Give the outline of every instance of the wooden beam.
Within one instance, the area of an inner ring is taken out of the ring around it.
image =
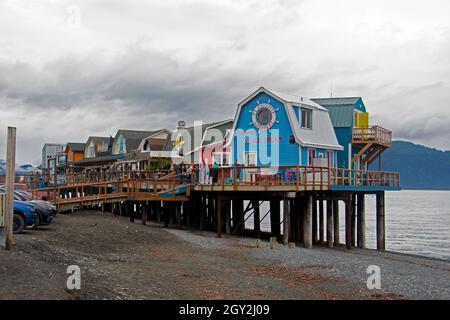
[[[334,238],[333,243],[334,241],[334,246],[339,246],[340,244],[340,239],[339,220],[339,200],[332,200],[333,212],[333,224]]]
[[[382,154],[383,153],[388,149],[386,148],[382,148],[379,152],[372,157],[372,159],[369,159],[367,162],[367,163],[369,167],[371,163],[377,159],[379,159]]]
[[[347,250],[352,248],[352,232],[351,234],[352,226],[352,201],[350,196],[350,200],[346,201],[345,202],[345,242]]]
[[[274,200],[270,201],[270,208],[271,228],[271,235],[277,237],[278,242],[280,239],[280,200]]]
[[[221,238],[222,236],[222,201],[219,195],[216,198],[216,226],[217,238]]]
[[[260,207],[259,200],[253,200],[253,207],[254,213],[253,217],[254,223],[254,229],[256,238],[259,239],[261,238],[260,222]]]
[[[305,248],[312,248],[313,242],[312,229],[312,225],[313,203],[313,196],[311,195],[307,195],[306,198],[307,199],[303,214],[303,243]]]
[[[325,228],[324,223],[325,223],[324,218],[324,201],[320,199],[319,202],[319,242],[321,243],[325,242],[324,232]],[[327,205],[327,209],[328,211],[328,207]],[[328,206],[328,201],[327,204]]]
[[[376,192],[376,219],[377,239],[377,250],[384,251],[385,249],[385,208],[384,191],[380,192]]]
[[[357,197],[357,223],[358,227],[357,244],[359,248],[365,248],[366,246],[366,235],[365,228],[366,230],[365,215],[365,195],[363,194],[358,194]]]
[[[289,241],[290,225],[290,200],[287,198],[286,197],[283,201],[283,243],[284,245],[288,245]]]
[[[351,160],[351,164],[352,164],[359,158],[367,151],[372,147],[373,143],[369,143],[365,145]]]
[[[5,229],[0,235],[3,235],[4,241],[4,248],[11,251],[13,242],[13,230],[14,208],[15,173],[16,145],[16,127],[8,127],[7,132],[7,161],[6,168],[5,191],[6,200],[5,209]]]
[[[333,208],[332,201],[328,200],[327,203],[327,245],[329,248],[333,248]]]

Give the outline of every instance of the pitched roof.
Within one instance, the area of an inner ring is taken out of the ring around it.
[[[313,101],[324,107],[331,106],[354,105],[362,98],[358,97],[337,97],[335,98],[316,98],[310,99]]]
[[[353,121],[355,106],[361,98],[359,97],[345,97],[341,98],[323,98],[311,99],[323,106],[329,110],[330,117],[332,121],[333,127],[353,127]]]
[[[76,143],[68,142],[66,148],[69,147],[70,147],[72,151],[77,152],[84,152],[85,147],[85,143]]]
[[[119,129],[116,135],[116,138],[121,135],[123,136],[126,141],[127,151],[128,152],[138,149],[140,144],[142,140],[154,134],[163,130],[165,129],[163,129],[151,131],[129,130],[123,129]]]

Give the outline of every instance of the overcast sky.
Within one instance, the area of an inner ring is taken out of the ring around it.
[[[200,120],[207,121],[231,118],[238,102],[261,86],[308,97],[345,96],[362,96],[370,113],[371,122],[393,130],[396,139],[404,139],[446,150],[450,149],[450,18],[450,0],[407,1],[353,0],[258,0],[254,1],[238,0],[185,1],[101,0],[72,1],[44,0],[0,0],[0,158],[5,158],[6,125],[18,127],[17,157],[19,162],[39,163],[44,142],[85,142],[90,135],[114,135],[118,128],[150,130],[165,127],[173,130],[178,120]]]

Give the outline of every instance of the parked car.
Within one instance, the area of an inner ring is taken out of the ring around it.
[[[22,201],[34,205],[37,216],[34,227],[36,229],[41,225],[50,225],[53,221],[53,216],[56,209],[52,206],[44,201],[34,200],[29,200],[29,198],[16,191],[15,194],[15,200]]]
[[[16,201],[15,199],[14,204],[13,229],[13,233],[17,234],[22,232],[27,227],[34,227],[37,219],[37,215],[35,211],[35,207],[31,204],[21,201]]]
[[[44,207],[51,211],[52,216],[55,216],[57,212],[56,207],[49,202],[44,200],[37,200],[32,197],[31,193],[23,191],[16,191],[15,193],[26,201],[31,201],[29,202],[35,203],[40,206]]]
[[[12,230],[18,229],[18,233],[22,232],[24,227],[31,227],[37,229],[41,225],[47,225],[53,223],[53,213],[52,209],[46,204],[28,200],[20,195],[20,193],[16,191],[14,195],[14,208],[15,212],[14,219],[14,229]],[[16,212],[21,218],[25,221],[20,221],[19,217],[16,217]],[[4,189],[0,188],[0,193],[5,193]],[[32,214],[28,212],[30,210]]]

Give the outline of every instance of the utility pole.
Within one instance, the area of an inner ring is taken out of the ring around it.
[[[13,226],[14,204],[15,177],[15,164],[16,142],[16,127],[8,127],[7,136],[7,165],[5,186],[6,204],[5,208],[6,218],[6,228],[5,249],[9,251],[12,247],[13,235]]]

